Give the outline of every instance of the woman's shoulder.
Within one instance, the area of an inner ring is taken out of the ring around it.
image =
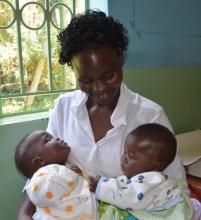
[[[129,91],[129,102],[134,105],[137,106],[139,106],[141,108],[148,109],[150,112],[150,110],[157,111],[161,111],[162,107],[160,105],[153,101],[141,95],[130,90]]]
[[[59,105],[60,107],[60,105],[64,106],[65,105],[70,105],[70,107],[73,103],[77,102],[82,99],[82,98],[84,94],[79,90],[74,90],[76,91],[67,92],[61,95],[55,100],[55,104],[58,106]]]
[[[57,101],[67,101],[75,99],[76,97],[80,95],[80,93],[83,93],[79,90],[74,90],[76,91],[67,92],[59,96],[56,100]]]
[[[131,90],[123,83],[121,87],[121,92],[119,104],[120,102],[121,106],[123,106],[127,105],[127,109],[131,109],[135,110],[133,112],[134,114],[142,112],[144,114],[152,115],[154,116],[162,111],[163,111],[162,107],[158,104],[151,100],[143,96],[138,93]]]
[[[128,104],[127,109],[129,109],[129,112],[127,113],[128,117],[127,115],[128,120],[131,125],[131,131],[133,128],[134,123],[136,126],[141,124],[148,123],[158,123],[163,125],[170,129],[172,132],[172,127],[166,115],[166,114],[161,106],[153,101],[148,99],[141,95],[130,90],[128,90]],[[130,109],[134,109],[131,112]]]

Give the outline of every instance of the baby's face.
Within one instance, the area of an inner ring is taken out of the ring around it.
[[[143,144],[138,138],[132,135],[128,135],[125,141],[124,146],[124,153],[121,158],[121,169],[124,175],[125,175],[130,178],[140,173],[145,172],[151,171],[153,167],[152,166],[153,160],[152,162],[152,157],[147,154],[140,145]]]
[[[64,165],[66,161],[68,158],[70,152],[70,148],[67,143],[66,143],[58,138],[55,138],[47,132],[45,131],[36,131],[31,134],[30,137],[28,137],[34,146],[34,150],[36,151],[36,156],[38,156],[40,157],[48,163],[46,164],[59,164]]]

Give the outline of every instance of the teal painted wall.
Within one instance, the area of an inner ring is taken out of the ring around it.
[[[108,13],[108,0],[88,0],[88,4],[90,9],[98,9],[106,13],[107,15]]]
[[[120,0],[108,0],[108,13],[122,22],[127,29],[130,44],[129,45],[125,67],[127,68],[156,67],[189,66],[201,66],[201,27],[200,23],[201,19],[201,0],[167,0],[169,1],[161,0],[128,0],[124,1]]]

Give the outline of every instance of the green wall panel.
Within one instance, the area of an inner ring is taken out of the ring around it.
[[[173,126],[176,133],[179,133],[201,128],[201,67],[195,67],[181,68],[154,68],[132,69],[124,69],[124,80],[130,89],[156,102],[162,106],[167,114]]]
[[[24,135],[32,131],[40,129],[45,129],[47,125],[47,120],[37,120],[21,123],[12,124],[4,125],[0,125],[0,141],[1,139],[0,148],[0,175],[1,173],[0,192],[1,197],[0,204],[1,209],[0,216],[0,220],[12,220],[16,219],[16,215],[21,204],[23,199],[23,195],[22,191],[25,181],[25,180],[18,172],[15,168],[14,159],[15,148],[17,143],[19,142]]]

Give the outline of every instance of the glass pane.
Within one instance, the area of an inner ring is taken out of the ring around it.
[[[44,22],[45,18],[45,9],[41,6],[35,2],[36,3],[32,2],[33,3],[29,3],[23,7],[22,12],[22,19],[25,25],[31,28],[38,28],[42,26]]]
[[[55,99],[57,98],[59,94],[49,94],[47,95],[28,96],[27,96],[12,98],[6,98],[2,99],[2,113],[7,115],[16,113],[21,114],[19,113],[30,112],[41,111],[49,109],[53,107]]]
[[[52,50],[51,48],[52,64],[52,68],[53,84],[53,88],[54,90],[65,89],[75,89],[76,87],[76,81],[74,73],[72,69],[66,65],[60,65],[58,62],[58,50],[57,35],[59,32],[53,25],[51,28],[51,42]]]
[[[24,75],[25,89],[27,92],[48,91],[49,86],[48,85],[48,75],[47,54],[47,45],[46,28],[44,25],[42,29],[36,30],[30,30],[23,26],[21,26],[22,44],[23,63],[24,69]]]
[[[57,28],[64,29],[69,23],[72,17],[72,13],[71,9],[66,6],[62,4],[58,4],[58,5],[53,6],[51,13],[51,17],[53,25],[57,27]]]
[[[11,28],[4,29],[0,29],[0,81],[1,95],[11,94],[16,93],[20,93],[20,84],[19,69],[18,52],[17,47],[16,28],[15,24],[10,27]]]
[[[45,23],[44,9],[46,6],[46,0],[9,0],[9,3],[0,1],[0,26],[5,28],[10,25],[7,29],[0,29],[0,95],[17,94],[21,93],[20,75],[18,53],[18,38],[15,18],[13,10],[9,4],[10,2],[15,9],[15,2],[19,2],[19,7],[22,11],[23,22],[20,27],[21,31],[22,56],[23,62],[24,80],[25,92],[31,93],[43,91],[48,92],[49,90],[48,63],[47,59],[48,55],[47,39],[46,22]],[[71,14],[68,8],[62,5],[54,6],[55,4],[62,3],[66,4],[73,13],[73,0],[49,0],[49,7],[51,11],[53,25],[51,22],[51,55],[53,87],[54,90],[67,89],[76,89],[76,82],[73,70],[66,65],[63,66],[58,63],[58,50],[57,35],[59,31],[55,26],[59,28],[65,28],[71,20]],[[0,105],[2,105],[2,115],[17,114],[46,110],[52,107],[55,99],[60,94],[45,94],[47,95],[26,96],[11,98],[2,98]],[[85,11],[85,1],[75,0],[76,14]],[[30,28],[38,29],[36,30],[31,30]],[[41,6],[37,4],[38,2]]]
[[[0,27],[5,27],[9,26],[12,22],[14,18],[14,13],[12,9],[11,5],[10,5],[6,2],[4,2],[0,1]],[[13,3],[13,1],[10,1],[10,3]]]
[[[75,2],[76,6],[76,14],[81,13],[83,13],[85,10],[85,1],[83,0],[84,1],[76,0],[75,0],[76,4]]]
[[[51,8],[55,3],[63,3],[69,7],[72,12],[73,12],[73,0],[52,0],[50,3]]]

